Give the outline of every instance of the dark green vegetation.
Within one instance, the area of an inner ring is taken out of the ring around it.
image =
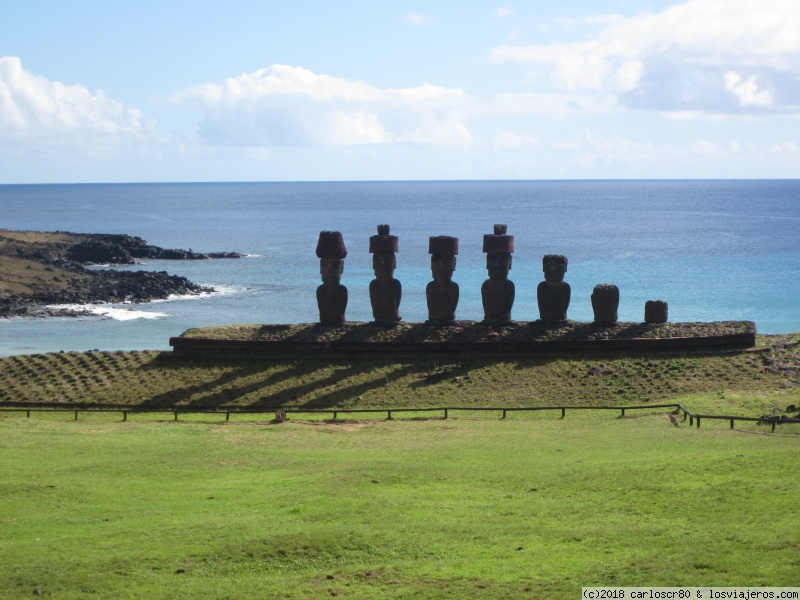
[[[545,414],[515,414],[506,420],[476,416],[444,420],[408,419],[329,422],[292,420],[277,426],[252,417],[186,416],[178,423],[139,414],[122,423],[116,414],[85,414],[78,422],[63,414],[0,417],[0,597],[9,598],[171,598],[578,598],[582,585],[796,586],[800,560],[796,434],[757,435],[765,428],[730,431],[725,423],[710,423],[701,429],[672,425],[666,415],[653,413],[620,419],[601,412],[575,412],[564,420]]]
[[[662,355],[580,354],[491,357],[478,353],[393,356],[387,355],[287,355],[279,358],[220,362],[172,358],[167,352],[93,352],[14,356],[0,359],[0,403],[124,404],[134,406],[220,408],[317,408],[473,406],[618,405],[681,401],[691,410],[714,413],[760,416],[765,413],[782,413],[788,404],[800,404],[800,334],[758,337],[758,347],[728,354]]]

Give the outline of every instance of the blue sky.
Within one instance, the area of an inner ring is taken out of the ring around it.
[[[800,178],[800,3],[796,0],[626,0],[494,2],[351,2],[139,1],[131,3],[85,0],[7,3],[0,21],[0,183],[76,182],[445,179]]]

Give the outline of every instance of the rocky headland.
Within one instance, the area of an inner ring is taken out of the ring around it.
[[[81,234],[66,232],[13,231],[0,229],[0,317],[27,316],[77,315],[82,312],[49,308],[53,305],[132,302],[145,302],[177,295],[198,294],[215,290],[197,285],[185,278],[162,272],[103,269],[86,269],[91,265],[131,265],[142,259],[195,260],[217,258],[240,258],[245,255],[237,253],[202,253],[179,249],[167,249],[151,245],[139,237],[114,234]]]

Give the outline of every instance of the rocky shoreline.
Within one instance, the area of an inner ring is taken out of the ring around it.
[[[111,269],[85,269],[91,265],[131,265],[142,259],[195,260],[241,258],[243,254],[230,252],[214,253],[199,253],[191,250],[167,249],[151,245],[140,237],[112,234],[79,234],[67,232],[41,232],[0,230],[0,317],[83,316],[89,312],[78,309],[54,308],[52,305],[106,303],[142,303],[177,295],[189,295],[213,292],[213,288],[198,285],[181,276],[171,275],[164,271],[119,271]]]

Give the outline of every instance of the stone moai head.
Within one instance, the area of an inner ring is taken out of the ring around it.
[[[454,272],[456,268],[456,256],[458,253],[458,238],[447,236],[433,236],[429,238],[429,254],[431,254],[431,268],[433,280],[438,283],[445,283],[451,281]]]
[[[546,282],[557,283],[563,281],[567,268],[568,261],[566,256],[560,255],[543,255],[543,271]]]
[[[650,300],[645,302],[645,323],[652,324],[666,323],[668,319],[668,305],[666,301],[654,300]]]
[[[594,323],[601,325],[610,325],[614,324],[618,321],[619,289],[616,285],[610,284],[599,284],[594,287],[591,299],[594,315]]]
[[[320,261],[320,273],[323,284],[337,284],[340,282],[344,267],[344,259],[347,255],[347,251],[341,233],[337,231],[321,231],[316,250],[316,254]]]
[[[373,267],[376,279],[383,281],[387,281],[392,279],[396,265],[395,253],[399,251],[399,242],[398,237],[390,234],[390,226],[387,224],[382,224],[377,226],[378,234],[370,237],[369,252],[373,254]]]
[[[497,281],[503,281],[507,279],[512,265],[512,255],[514,251],[514,235],[506,235],[507,229],[507,225],[501,224],[494,224],[494,234],[485,234],[483,238],[483,252],[487,254],[487,258],[486,267],[490,280]]]

